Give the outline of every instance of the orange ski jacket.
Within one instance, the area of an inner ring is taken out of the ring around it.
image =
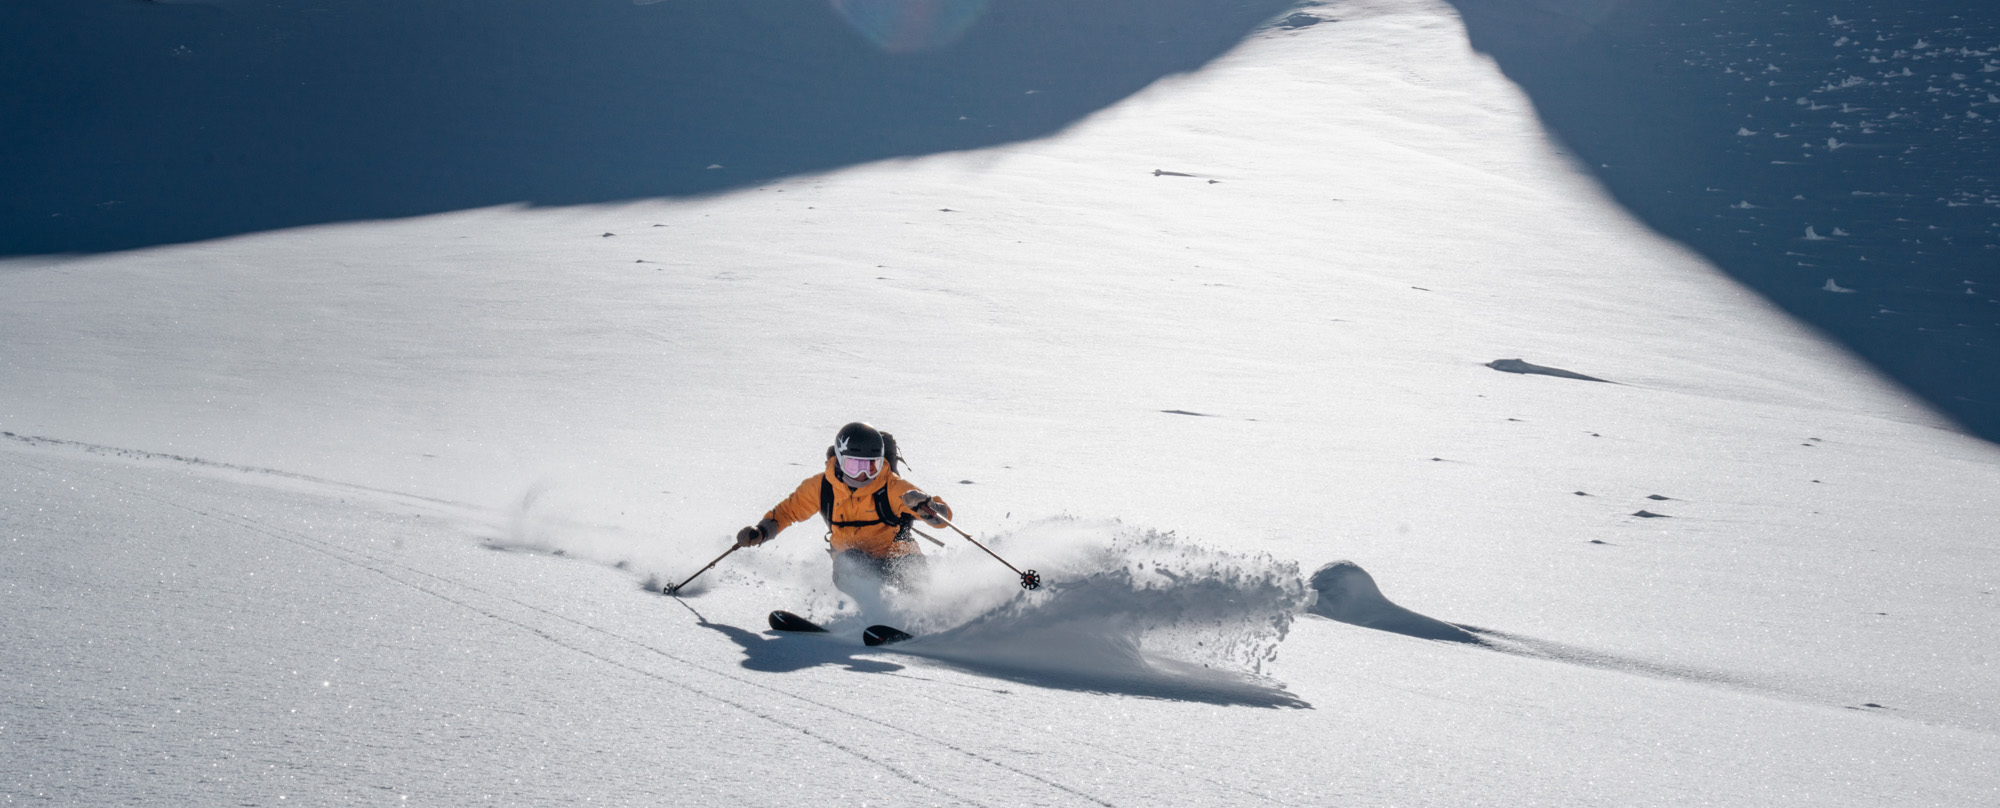
[[[776,533],[791,525],[822,514],[822,489],[832,490],[833,496],[829,542],[835,554],[854,548],[876,558],[891,558],[920,553],[916,543],[896,522],[878,522],[877,492],[885,489],[893,516],[921,520],[903,501],[904,493],[920,489],[886,468],[875,478],[858,488],[851,487],[839,478],[834,459],[829,458],[823,472],[806,479],[782,502],[765,514],[764,518],[778,523]],[[850,525],[840,523],[876,522],[872,524]]]

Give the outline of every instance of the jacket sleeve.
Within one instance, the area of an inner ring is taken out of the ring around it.
[[[778,522],[778,532],[786,527],[819,514],[821,506],[820,497],[822,475],[815,475],[803,481],[791,495],[765,514],[764,518]]]

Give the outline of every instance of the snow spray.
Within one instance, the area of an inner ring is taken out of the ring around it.
[[[1011,554],[1034,559],[1047,576],[1041,590],[1025,593],[1005,575],[996,575],[990,560],[972,551],[934,554],[929,584],[917,595],[888,601],[893,618],[922,639],[898,650],[981,668],[999,668],[1086,679],[1227,679],[1262,675],[1294,620],[1313,600],[1295,564],[1265,555],[1242,555],[1204,547],[1168,532],[1129,527],[1114,521],[1088,521],[1063,518],[1034,523],[992,540]]]

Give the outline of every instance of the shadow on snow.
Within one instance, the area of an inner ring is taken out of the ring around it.
[[[787,634],[774,631],[759,633],[733,626],[711,622],[697,616],[699,626],[719,632],[741,647],[746,654],[741,667],[763,672],[784,673],[825,665],[841,665],[852,671],[868,673],[889,673],[903,670],[904,666],[871,658],[877,651],[852,641],[825,634]]]
[[[1532,98],[1543,121],[1620,202],[1659,232],[1689,245],[1789,313],[1829,334],[1982,438],[2000,439],[2000,271],[2000,5],[1948,0],[1449,0],[1464,18],[1473,47],[1489,55]]]
[[[845,636],[837,631],[829,634],[760,632],[708,621],[697,614],[697,625],[721,633],[744,650],[743,668],[755,671],[785,673],[825,665],[840,665],[852,671],[866,673],[896,673],[906,667],[876,658],[888,654],[919,657],[968,674],[1042,688],[1234,706],[1310,708],[1309,704],[1272,683],[1243,676],[1223,676],[1207,670],[1177,670],[1157,662],[1148,670],[1135,672],[1042,669],[1028,661],[1012,663],[995,659],[974,659],[951,651],[925,647],[922,638],[890,647],[872,648],[858,644],[858,636]]]
[[[874,160],[977,148],[1049,134],[1170,74],[1198,68],[1289,5],[1288,0],[691,0],[674,2],[501,0],[20,0],[0,9],[0,202],[0,256],[109,251],[303,225],[417,215],[505,204],[569,205],[706,194]]]
[[[1308,612],[1343,623],[1422,639],[1459,643],[1507,654],[1659,678],[1752,688],[1753,684],[1727,674],[1684,665],[1665,663],[1463,624],[1445,622],[1398,605],[1384,596],[1372,575],[1352,561],[1338,561],[1324,565],[1311,576],[1309,585],[1320,594]]]

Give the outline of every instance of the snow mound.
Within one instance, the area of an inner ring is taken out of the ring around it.
[[[1479,643],[1478,638],[1461,627],[1435,619],[1400,606],[1386,598],[1370,574],[1355,562],[1343,560],[1327,564],[1313,574],[1309,585],[1319,594],[1311,609],[1312,613],[1349,624],[1426,639]]]
[[[1573,379],[1596,382],[1608,382],[1606,380],[1558,368],[1534,364],[1515,357],[1515,359],[1498,359],[1488,362],[1485,366],[1503,372],[1521,374],[1547,375],[1552,377]]]

